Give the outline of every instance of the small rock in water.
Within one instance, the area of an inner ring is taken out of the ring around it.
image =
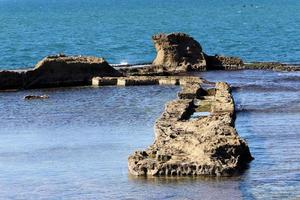
[[[47,99],[50,97],[47,95],[26,95],[25,97],[24,95],[24,100],[28,100],[39,99]]]

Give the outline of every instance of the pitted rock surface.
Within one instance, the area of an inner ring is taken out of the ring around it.
[[[34,68],[26,70],[4,71],[0,71],[0,90],[13,89],[26,89],[37,88],[52,87],[73,86],[90,85],[93,77],[97,76],[106,77],[115,77],[122,76],[122,73],[118,71],[112,67],[102,58],[93,57],[87,56],[74,56],[57,55],[53,56],[49,56],[38,62]]]
[[[161,34],[153,35],[152,39],[154,43],[157,53],[156,57],[152,64],[155,66],[162,66],[167,68],[167,71],[182,71],[199,70],[203,71],[206,67],[206,62],[204,54],[201,46],[198,42],[188,35],[183,33],[177,33],[165,34]]]
[[[209,92],[203,93],[198,90],[204,90],[198,83],[198,88],[195,89],[196,82],[189,82],[183,86],[183,92],[185,87],[189,87],[193,88],[194,96],[184,96],[183,100],[181,98],[171,101],[166,104],[165,110],[155,124],[155,139],[154,143],[144,151],[135,151],[128,159],[128,167],[131,174],[139,176],[143,175],[160,176],[174,176],[197,175],[226,176],[232,175],[238,172],[245,167],[247,163],[253,159],[250,152],[247,144],[238,134],[234,126],[234,103],[230,91],[229,85],[225,83],[216,83],[215,91],[209,98],[201,95],[206,95],[210,94]],[[201,99],[211,99],[211,115],[194,118],[189,118],[197,108],[195,101]]]

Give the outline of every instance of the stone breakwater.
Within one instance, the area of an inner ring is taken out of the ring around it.
[[[183,85],[187,82],[200,82],[204,81],[198,78],[199,77],[185,76],[128,76],[126,77],[94,77],[92,80],[92,85],[95,86],[110,86],[108,85],[115,86],[131,86],[150,85]]]
[[[207,84],[206,81],[197,77],[187,76],[131,76],[127,77],[95,77],[92,82],[94,86],[119,85],[119,86],[168,84],[169,85],[181,85],[182,89],[178,94],[178,98],[166,104],[165,110],[155,124],[155,140],[153,144],[144,151],[137,151],[128,157],[128,169],[131,174],[139,176],[145,175],[158,176],[175,176],[196,175],[229,176],[239,172],[245,168],[247,164],[253,159],[250,152],[247,144],[238,134],[234,126],[235,117],[234,104],[229,85],[222,82],[216,83],[213,88],[204,89],[201,85]]]
[[[93,77],[92,82],[93,86],[105,86],[110,85],[127,86],[150,85],[180,85],[182,88],[178,94],[178,98],[166,104],[165,110],[155,124],[155,139],[154,143],[144,151],[137,151],[128,157],[128,169],[131,174],[139,176],[143,175],[160,176],[210,175],[213,176],[230,176],[244,169],[249,162],[253,159],[247,144],[238,134],[234,126],[235,116],[234,103],[230,88],[227,83],[219,82],[210,88],[205,89],[201,86],[212,84],[198,77],[188,76],[129,76],[127,77]]]
[[[238,172],[242,169],[253,159],[246,143],[238,134],[234,126],[234,104],[229,85],[221,82],[215,84],[215,87],[208,90],[203,89],[199,84],[201,81],[194,79],[190,81],[182,81],[182,89],[178,94],[178,99],[172,101],[166,104],[165,110],[155,124],[155,142],[144,151],[137,151],[128,157],[128,164],[129,172],[134,175],[169,176],[202,175],[221,176],[229,176]],[[192,116],[197,113],[210,113],[205,116]]]

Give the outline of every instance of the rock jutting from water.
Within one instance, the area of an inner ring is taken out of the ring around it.
[[[155,139],[154,143],[144,151],[137,151],[128,157],[128,167],[130,174],[139,176],[143,175],[162,176],[208,175],[215,176],[229,176],[239,172],[244,169],[249,162],[253,159],[250,152],[247,144],[238,134],[234,126],[235,115],[234,110],[234,102],[230,92],[230,86],[226,83],[216,83],[214,88],[204,90],[201,86],[199,82],[194,80],[188,81],[182,81],[182,89],[178,95],[178,99],[171,101],[166,104],[165,110],[155,124]]]
[[[0,71],[0,89],[27,89],[32,88],[55,87],[68,86],[87,85],[91,85],[91,79],[96,76],[103,76],[107,77],[112,76],[122,76],[122,73],[116,70],[112,67],[102,58],[91,57],[77,56],[72,56],[59,55],[55,56],[49,56],[45,58],[36,64],[35,68],[27,70],[13,71]]]
[[[175,71],[185,71],[198,70],[202,71],[206,70],[206,66],[207,66],[204,54],[201,46],[199,42],[198,42],[188,35],[183,33],[174,33],[170,34],[158,34],[151,37],[154,43],[157,54],[152,64],[155,66],[162,66],[166,67],[170,70]]]
[[[212,56],[206,55],[205,58],[208,64],[208,67],[207,65],[208,70],[235,70],[242,69],[244,68],[244,64],[243,60],[237,57],[227,56],[220,55],[216,55]]]
[[[18,89],[23,88],[24,82],[24,76],[25,72],[23,71],[15,71],[9,70],[11,71],[5,70],[1,71],[0,69],[0,90]]]
[[[122,69],[131,75],[164,75],[173,74],[190,71],[205,71],[215,69],[222,69],[239,68],[243,65],[243,61],[239,58],[235,57],[219,56],[209,56],[204,53],[201,46],[199,42],[192,37],[187,34],[183,33],[171,33],[169,34],[161,33],[152,36],[152,40],[154,44],[157,54],[151,65],[139,68],[131,69],[133,68],[128,68]]]
[[[25,97],[24,95],[24,100],[28,100],[43,99],[47,99],[50,97],[47,95],[26,95]]]
[[[239,57],[223,56],[216,55],[211,56],[204,53],[199,42],[190,36],[184,33],[176,33],[166,34],[162,33],[153,36],[152,38],[157,54],[152,64],[139,67],[122,67],[117,70],[109,64],[102,58],[87,56],[67,56],[63,55],[49,56],[40,61],[33,69],[23,70],[4,70],[0,71],[0,90],[17,89],[25,89],[49,87],[78,86],[90,85],[92,77],[98,76],[105,77],[132,76],[153,76],[157,75],[161,76],[172,75],[172,76],[185,74],[190,71],[225,70],[256,69],[270,69],[280,71],[299,71],[300,67],[280,63],[268,62],[262,62],[244,63]]]
[[[146,66],[136,68],[126,67],[119,69],[128,75],[176,75],[192,71],[224,70],[260,69],[264,69],[282,71],[299,71],[300,67],[280,63],[270,62],[260,62],[244,63],[242,59],[238,57],[219,55],[207,55],[203,50],[201,44],[192,37],[184,33],[169,33],[171,34],[160,33],[151,37],[156,50],[156,56],[152,63]]]

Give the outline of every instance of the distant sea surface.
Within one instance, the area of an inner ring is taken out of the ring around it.
[[[112,64],[125,63],[140,63],[152,61],[155,55],[155,51],[151,39],[152,34],[163,32],[186,32],[200,42],[206,52],[210,54],[221,54],[239,56],[247,61],[277,61],[289,63],[300,63],[300,1],[296,0],[241,0],[237,1],[227,0],[187,0],[183,1],[177,0],[93,0],[0,0],[0,69],[14,69],[32,66],[47,55],[60,53],[97,56],[106,58]]]

